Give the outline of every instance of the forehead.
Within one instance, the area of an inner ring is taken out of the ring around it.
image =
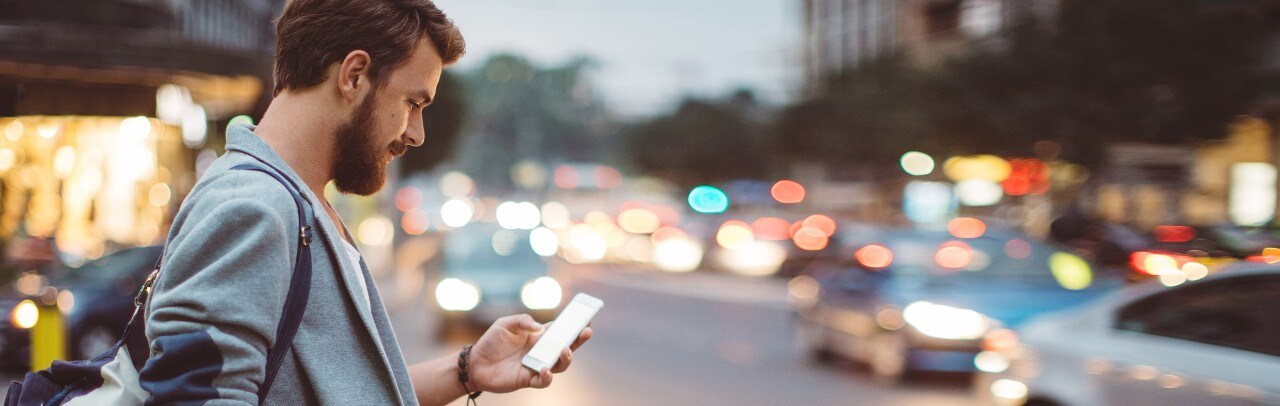
[[[432,43],[424,38],[418,42],[409,58],[391,73],[391,82],[395,85],[409,89],[419,89],[423,88],[434,89],[443,69],[443,62]]]

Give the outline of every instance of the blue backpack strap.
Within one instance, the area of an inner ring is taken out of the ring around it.
[[[258,393],[259,404],[263,403],[283,361],[284,357],[291,345],[299,327],[308,300],[312,274],[312,265],[309,247],[312,232],[309,220],[313,216],[311,206],[302,197],[294,184],[275,171],[248,164],[242,164],[230,168],[234,170],[250,170],[268,174],[284,185],[292,196],[297,206],[299,230],[299,244],[296,255],[296,262],[281,320],[277,328],[276,343],[268,352],[265,377]]]

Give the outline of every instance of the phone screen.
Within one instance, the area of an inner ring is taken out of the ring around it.
[[[571,301],[565,308],[546,332],[539,339],[531,349],[528,355],[550,365],[557,363],[561,350],[571,344],[593,316],[596,309],[576,301]]]

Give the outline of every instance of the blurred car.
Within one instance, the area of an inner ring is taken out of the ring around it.
[[[433,302],[443,315],[439,332],[443,335],[450,335],[456,330],[474,327],[484,327],[503,316],[526,313],[543,322],[553,319],[564,298],[562,282],[550,275],[547,261],[535,251],[530,241],[531,233],[525,230],[509,230],[485,223],[474,223],[450,232],[444,239],[442,265],[433,290]]]
[[[24,290],[40,292],[35,296],[16,291],[6,292],[0,300],[0,311],[10,316],[8,322],[0,324],[0,357],[7,367],[26,369],[30,361],[30,332],[18,324],[18,318],[13,315],[19,304],[26,300],[40,301],[57,305],[64,315],[68,333],[68,356],[72,359],[86,359],[105,351],[117,342],[134,310],[134,298],[143,281],[152,270],[162,252],[160,245],[126,249],[90,262],[78,268],[70,269],[44,280],[37,274],[23,275],[39,285]],[[130,345],[141,345],[134,348],[146,348],[144,335],[136,334]],[[17,284],[25,283],[20,279]]]
[[[867,364],[877,382],[897,383],[909,372],[918,370],[971,372],[985,333],[994,329],[1017,326],[1032,316],[1077,306],[1123,285],[1120,277],[1094,270],[1092,265],[1077,256],[1031,240],[1018,234],[990,231],[977,238],[958,239],[944,232],[909,230],[885,230],[874,237],[880,243],[842,247],[846,252],[814,275],[797,277],[789,283],[790,298],[798,316],[798,339],[817,360],[836,355]],[[865,236],[843,238],[848,241],[869,239]]]
[[[1098,220],[1087,220],[1087,225],[1063,226],[1061,221],[1055,222],[1059,231],[1055,236],[1063,244],[1105,266],[1125,268],[1131,271],[1128,276],[1132,282],[1156,278],[1169,274],[1177,274],[1173,280],[1197,279],[1213,272],[1220,266],[1242,260],[1265,261],[1263,254],[1266,248],[1280,247],[1280,229],[1261,227],[1244,227],[1226,224],[1193,226],[1176,224],[1155,226],[1149,233],[1141,233],[1125,226]],[[1280,257],[1275,257],[1272,262],[1280,261]],[[1069,232],[1061,230],[1078,228]]]
[[[1233,405],[1280,404],[1280,326],[1274,313],[1280,309],[1280,266],[1241,263],[1203,280],[1169,288],[1151,282],[1126,289],[1076,312],[1049,315],[1028,324],[1016,332],[993,331],[979,367],[984,371],[975,380],[976,392],[989,403],[1001,405]]]

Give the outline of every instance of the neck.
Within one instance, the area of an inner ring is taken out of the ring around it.
[[[333,179],[332,166],[335,156],[336,123],[326,116],[315,113],[330,110],[315,100],[318,94],[301,94],[284,91],[274,98],[254,132],[260,138],[266,143],[295,171],[318,198],[324,201],[324,188]]]

